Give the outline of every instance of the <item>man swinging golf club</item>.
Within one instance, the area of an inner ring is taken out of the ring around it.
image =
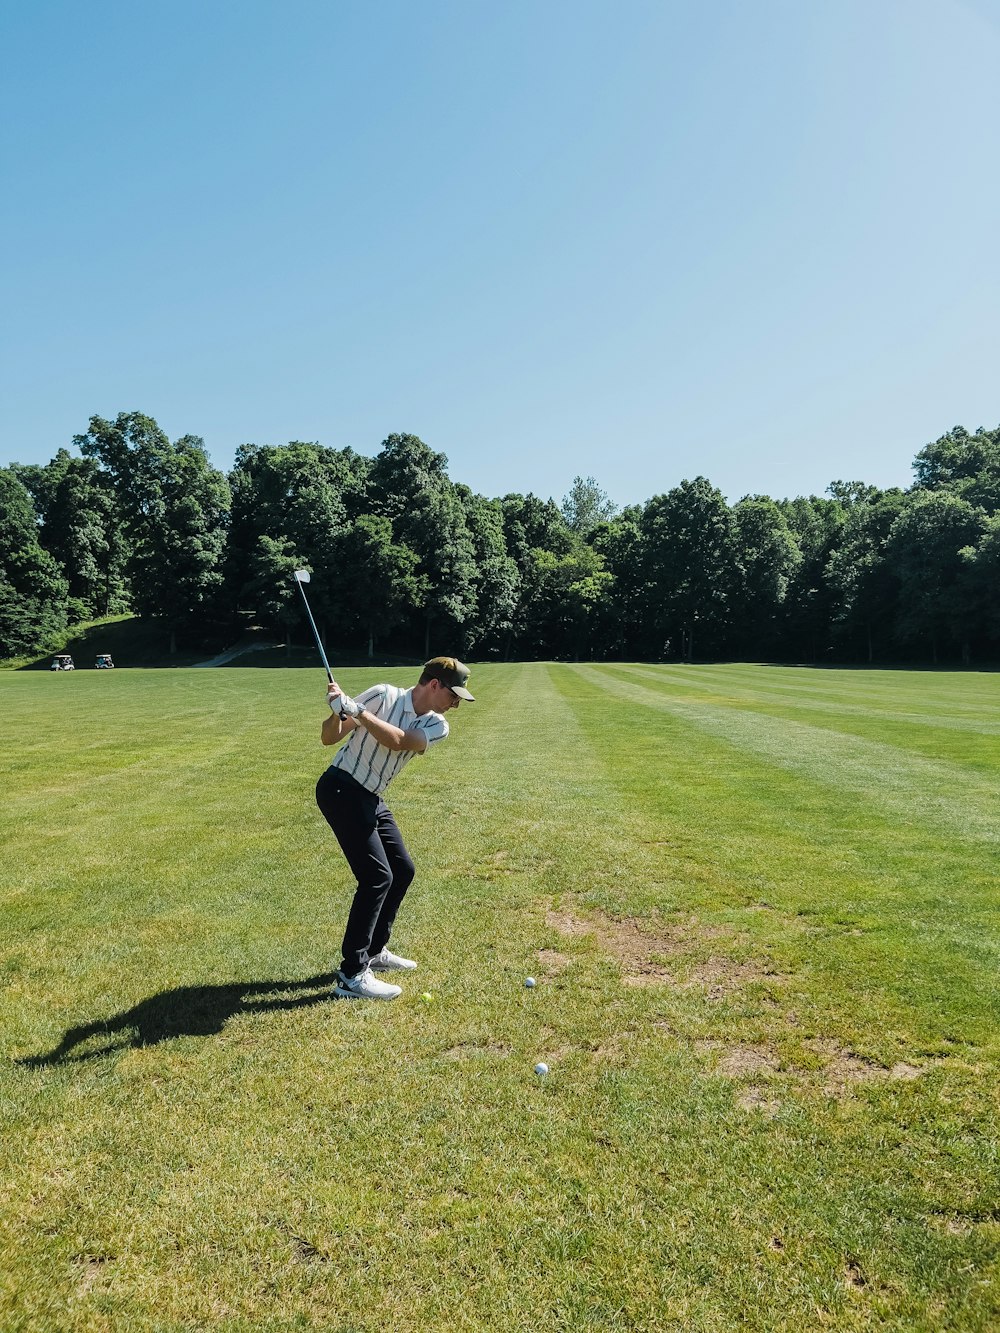
[[[443,714],[474,698],[466,687],[470,669],[453,657],[435,657],[424,665],[417,685],[407,690],[386,683],[372,686],[353,699],[346,695],[331,677],[326,696],[332,714],[322,724],[322,743],[331,746],[347,740],[317,784],[316,799],[358,881],[342,945],[343,957],[334,993],[344,998],[395,999],[402,988],[381,980],[374,973],[415,970],[417,963],[392,953],[387,947],[396,914],[416,871],[392,813],[382,798],[388,784],[411,759],[447,737],[450,728]]]

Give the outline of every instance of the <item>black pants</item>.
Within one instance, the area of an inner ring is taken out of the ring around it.
[[[323,773],[316,786],[317,804],[332,829],[357,880],[357,886],[349,915],[342,947],[343,958],[341,969],[345,975],[353,976],[365,969],[371,957],[379,953],[387,943],[398,908],[415,874],[415,868],[391,811],[380,797],[368,791],[349,776],[331,768]]]

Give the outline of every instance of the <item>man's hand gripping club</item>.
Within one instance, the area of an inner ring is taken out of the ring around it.
[[[352,698],[342,692],[335,682],[331,682],[330,686],[327,692],[327,701],[331,711],[337,714],[342,719],[348,718],[356,719],[364,709]]]

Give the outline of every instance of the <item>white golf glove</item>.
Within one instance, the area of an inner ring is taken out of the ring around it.
[[[363,706],[358,704],[353,698],[342,693],[329,699],[331,710],[343,717],[356,718],[363,710]]]

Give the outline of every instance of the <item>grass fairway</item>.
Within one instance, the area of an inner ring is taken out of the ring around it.
[[[237,669],[0,674],[4,743],[0,1221],[0,1329],[17,1330],[639,1330],[989,1330],[1000,1326],[998,1104],[1000,677],[764,667],[478,666],[447,745],[408,766],[391,800],[419,867],[393,942],[422,963],[393,1005],[328,1000],[350,889],[346,869],[313,801],[313,783],[330,756],[317,742],[324,711],[322,671]],[[371,684],[369,672],[347,671],[346,689]],[[409,684],[412,671],[376,673]]]

